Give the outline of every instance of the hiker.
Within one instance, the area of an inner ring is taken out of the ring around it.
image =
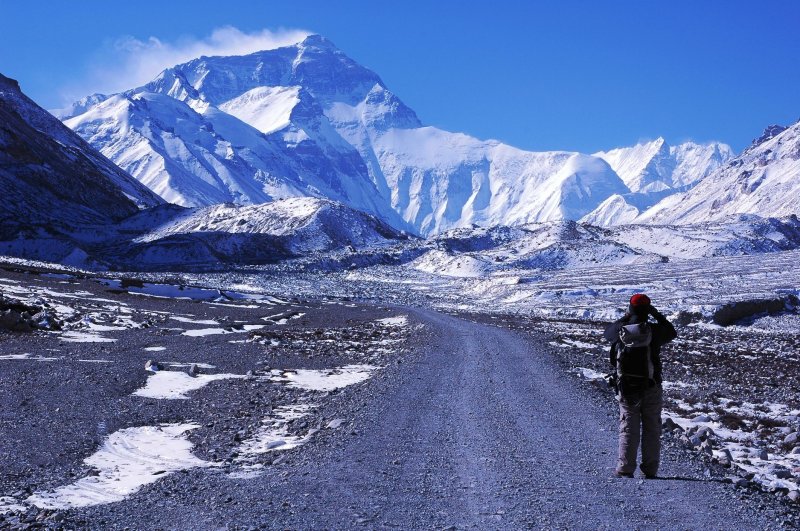
[[[628,310],[623,317],[607,327],[603,336],[612,343],[610,361],[615,371],[615,379],[620,410],[618,463],[616,470],[616,476],[632,478],[636,465],[636,458],[641,436],[641,470],[647,478],[656,478],[660,460],[661,417],[662,401],[662,364],[660,356],[660,347],[678,337],[675,329],[665,316],[652,306],[650,298],[644,294],[636,294],[630,298]],[[657,322],[649,322],[649,315]]]

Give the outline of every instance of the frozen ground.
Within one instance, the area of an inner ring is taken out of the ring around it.
[[[680,339],[666,350],[667,439],[675,444],[674,462],[689,459],[695,478],[739,484],[738,490],[720,490],[720,502],[762,506],[775,526],[797,524],[797,506],[787,501],[798,489],[797,433],[800,410],[798,373],[799,318],[793,305],[800,285],[794,267],[797,251],[644,265],[593,266],[566,271],[502,271],[475,278],[441,275],[412,268],[378,266],[337,273],[289,273],[280,268],[211,275],[142,275],[99,279],[6,272],[0,275],[0,292],[12,298],[45,305],[61,319],[64,330],[27,335],[1,334],[4,401],[0,450],[9,470],[0,484],[0,503],[8,521],[64,518],[78,526],[125,519],[182,489],[183,478],[222,474],[234,481],[277,481],[276,472],[295,477],[291,462],[311,463],[316,448],[329,448],[364,432],[356,410],[373,411],[388,395],[382,383],[387,376],[426,370],[415,356],[429,348],[423,320],[397,305],[433,307],[526,335],[531,349],[555,360],[568,387],[587,391],[612,416],[613,400],[598,379],[607,370],[606,349],[599,337],[605,322],[615,317],[631,293],[645,290],[669,316],[680,322]],[[132,487],[124,492],[103,489],[108,470],[94,464],[110,440],[137,438],[139,428],[159,431],[198,461],[190,463],[179,452],[161,457],[151,470],[149,457],[121,482]],[[235,506],[236,495],[215,494],[198,486],[191,499],[210,504],[203,528]],[[64,509],[81,506],[72,500],[112,500],[116,496],[127,500],[118,510],[103,502],[87,512]],[[304,502],[306,516],[278,518],[288,526],[313,523],[314,506]],[[457,327],[447,332],[454,346],[473,339],[473,332]],[[501,525],[507,507],[487,520],[477,514],[470,521]],[[155,359],[161,370],[145,371],[146,361]],[[366,507],[352,522],[371,518]],[[538,521],[510,516],[511,523]],[[395,512],[393,521],[412,521]],[[422,520],[444,525],[446,519]]]
[[[347,423],[347,415],[337,413],[351,400],[347,389],[362,385],[403,352],[413,327],[402,313],[381,307],[297,301],[237,292],[47,274],[5,271],[0,276],[0,290],[8,299],[43,306],[60,324],[61,329],[28,333],[0,332],[0,451],[0,527],[42,523],[55,527],[69,509],[104,505],[125,500],[168,476],[195,468],[221,470],[230,477],[255,478],[284,451],[327,436]]]

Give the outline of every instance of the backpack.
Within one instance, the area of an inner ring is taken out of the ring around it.
[[[638,392],[650,387],[654,373],[654,367],[651,354],[652,328],[647,322],[624,325],[619,332],[619,341],[615,343],[616,347],[616,373],[619,389],[623,394]]]

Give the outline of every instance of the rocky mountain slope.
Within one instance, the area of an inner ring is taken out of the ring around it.
[[[141,208],[154,206],[164,202],[159,197],[97,152],[76,134],[23,94],[16,81],[0,75],[0,212],[3,236],[8,237],[15,231],[48,227],[69,230],[80,223],[102,223],[118,220],[135,213]]]
[[[786,216],[799,213],[798,200],[800,196],[800,121],[789,127],[771,126],[740,155],[701,181],[693,188],[685,193],[665,198],[651,209],[637,217],[636,223],[682,224],[721,219],[734,214],[753,214],[772,217]]]
[[[226,201],[250,205],[282,197],[308,196],[332,199],[378,216],[394,226],[429,236],[454,227],[504,225],[584,217],[610,197],[623,196],[640,206],[653,203],[675,189],[698,181],[727,156],[730,150],[723,144],[637,147],[590,156],[567,152],[527,152],[504,144],[424,126],[413,111],[386,87],[378,75],[352,60],[325,38],[314,34],[296,45],[235,57],[202,57],[166,70],[148,84],[114,96],[92,95],[59,113],[67,124],[110,158],[169,201],[186,206],[204,206]],[[632,192],[662,195],[631,198]]]
[[[299,197],[246,206],[227,204],[185,209],[174,205],[143,212],[120,224],[119,230],[134,236],[113,255],[113,263],[135,269],[215,269],[239,265],[268,264],[302,257],[310,259],[321,254],[368,252],[404,241],[407,237],[374,217],[341,204],[319,199]]]

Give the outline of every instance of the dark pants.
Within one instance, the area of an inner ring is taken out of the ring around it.
[[[627,395],[623,394],[618,397],[620,406],[619,447],[617,473],[633,473],[636,467],[637,453],[641,438],[641,471],[648,476],[655,476],[658,471],[660,460],[661,417],[662,401],[662,389],[660,384],[640,392]]]

